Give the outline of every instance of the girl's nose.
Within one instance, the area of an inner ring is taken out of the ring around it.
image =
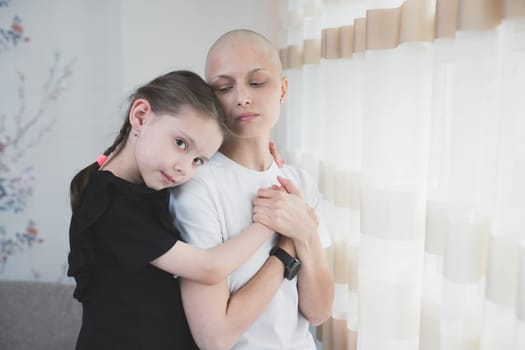
[[[174,167],[175,175],[178,176],[184,176],[185,172],[186,174],[185,166],[181,164],[183,163],[179,161],[180,162],[175,163],[173,169]]]
[[[179,179],[184,179],[192,176],[194,171],[195,171],[194,162],[194,155],[188,153],[184,155],[177,159],[173,166],[174,172],[175,172],[175,176]]]

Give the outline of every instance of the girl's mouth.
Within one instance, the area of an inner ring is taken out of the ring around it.
[[[163,182],[168,185],[170,185],[175,184],[175,180],[170,176],[164,172],[162,170],[161,173],[163,178]]]

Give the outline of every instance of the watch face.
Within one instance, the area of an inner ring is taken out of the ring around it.
[[[285,277],[290,280],[294,278],[297,274],[300,268],[301,264],[299,260],[295,258],[293,258],[290,262],[286,269],[286,275]]]

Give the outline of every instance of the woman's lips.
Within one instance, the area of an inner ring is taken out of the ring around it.
[[[237,120],[240,121],[246,121],[251,120],[257,117],[259,115],[256,113],[247,112],[245,113],[241,113],[243,114],[238,115]]]

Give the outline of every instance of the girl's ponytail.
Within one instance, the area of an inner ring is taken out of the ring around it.
[[[78,207],[79,201],[82,194],[87,185],[88,184],[93,173],[99,169],[102,164],[94,162],[77,173],[72,180],[70,184],[70,199],[72,211],[75,212]],[[115,156],[120,150],[119,145],[124,144],[128,137],[131,126],[127,117],[118,135],[111,146],[103,153],[104,156],[108,156],[116,150]]]

